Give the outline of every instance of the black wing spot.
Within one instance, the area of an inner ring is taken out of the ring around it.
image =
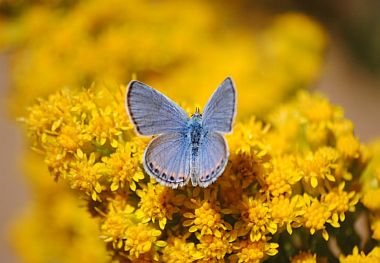
[[[209,179],[210,177],[210,175],[208,173],[206,176],[206,179]]]
[[[157,174],[159,171],[156,167],[154,170],[154,174],[155,172]]]
[[[211,175],[214,175],[215,174],[215,170],[214,169],[211,173]]]
[[[162,176],[164,178],[168,177],[167,176],[166,173],[163,173]]]
[[[170,176],[170,180],[173,181],[174,181],[175,178],[172,176]]]
[[[216,169],[219,170],[220,169],[220,165],[218,165]]]
[[[149,165],[149,166],[152,170],[154,167],[152,162],[150,162]]]

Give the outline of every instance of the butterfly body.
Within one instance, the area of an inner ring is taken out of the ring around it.
[[[126,100],[126,106],[131,119],[135,126],[138,133],[142,135],[157,135],[146,148],[143,158],[143,163],[145,171],[159,182],[173,188],[187,184],[190,179],[193,186],[206,187],[217,179],[224,170],[227,163],[229,154],[227,144],[221,133],[231,132],[233,120],[236,112],[236,96],[234,87],[231,79],[227,78],[217,90],[207,104],[202,115],[197,108],[195,112],[189,119],[185,111],[164,95],[144,84],[133,80],[129,85]]]

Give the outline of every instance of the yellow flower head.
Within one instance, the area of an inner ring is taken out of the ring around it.
[[[359,251],[358,247],[354,247],[352,254],[353,255],[346,255],[348,256],[341,255],[338,260],[342,263],[367,263],[367,262],[371,263],[375,263],[380,262],[380,248],[378,247],[373,248],[373,250],[367,255],[366,256],[364,252],[359,252]]]
[[[276,243],[268,243],[267,241],[263,240],[253,242],[249,240],[243,240],[238,243],[238,252],[236,254],[239,263],[243,263],[247,262],[258,263],[260,262],[268,256],[272,256],[277,255],[278,251],[277,249],[279,245]]]
[[[109,176],[112,181],[110,187],[111,191],[115,191],[119,189],[128,186],[131,190],[136,191],[136,183],[140,180],[144,179],[144,174],[141,167],[142,153],[142,143],[136,139],[136,142],[126,142],[125,145],[120,144],[116,151],[109,156],[103,157],[102,160],[105,164]]]
[[[95,201],[100,199],[99,195],[102,191],[103,187],[100,183],[105,172],[105,168],[104,163],[98,162],[97,163],[95,153],[91,153],[89,157],[81,151],[79,149],[76,155],[75,161],[72,161],[72,166],[69,171],[66,178],[70,183],[71,187],[82,191],[89,195]]]
[[[159,256],[157,252],[157,248],[166,246],[166,242],[158,239],[161,234],[161,231],[155,228],[148,224],[140,223],[134,225],[129,225],[126,229],[125,233],[124,250],[128,252],[129,258],[133,260],[137,259],[143,254],[150,254],[152,259],[157,261]]]
[[[317,231],[319,230],[323,230],[322,234],[325,239],[327,240],[329,236],[325,228],[325,223],[328,222],[331,216],[331,211],[330,211],[328,206],[324,204],[323,204],[316,199],[314,199],[310,198],[306,193],[303,197],[305,204],[304,222],[304,226],[309,229],[310,233],[313,234]]]
[[[318,187],[319,181],[326,179],[332,182],[336,181],[335,174],[338,167],[339,154],[334,148],[328,147],[321,147],[314,153],[310,153],[306,156],[305,160],[300,160],[301,165],[303,172],[303,180],[314,188]]]
[[[271,210],[271,214],[273,221],[277,224],[279,228],[285,226],[289,234],[293,233],[292,232],[292,224],[295,223],[296,227],[300,225],[301,216],[304,212],[298,201],[300,196],[293,196],[292,198],[286,197],[283,195],[279,196],[275,197],[271,200],[270,206]]]
[[[220,238],[222,230],[232,229],[230,224],[223,220],[222,216],[223,217],[219,202],[216,201],[216,192],[209,189],[204,190],[204,196],[202,200],[198,195],[199,191],[195,190],[193,193],[193,198],[185,202],[186,211],[183,216],[188,219],[183,222],[183,227],[189,227],[188,231],[192,233],[197,231],[200,236],[207,235],[214,235]]]
[[[277,224],[272,220],[271,215],[271,209],[269,205],[263,198],[257,197],[256,198],[244,196],[243,200],[241,204],[241,221],[238,221],[235,225],[239,235],[245,235],[249,233],[250,241],[258,241],[265,238],[265,234],[266,235],[270,233],[272,234],[276,233],[277,229]]]
[[[139,205],[138,203],[139,208],[136,212],[136,216],[142,219],[143,222],[147,222],[151,221],[154,222],[158,220],[160,229],[164,229],[167,222],[167,220],[172,220],[173,214],[179,212],[179,206],[184,202],[185,196],[180,194],[176,194],[174,190],[163,186],[159,184],[155,183],[148,183],[148,185],[144,186],[140,189],[136,190],[136,194],[140,197]]]
[[[232,253],[233,247],[232,242],[236,240],[236,233],[232,231],[228,231],[222,230],[219,235],[208,234],[202,235],[199,233],[197,233],[197,237],[200,242],[197,246],[197,250],[201,253],[201,258],[200,262],[216,262],[225,258],[226,254]]]
[[[297,255],[291,258],[291,263],[317,263],[317,260],[316,255],[309,252],[306,252],[304,251],[297,254]]]
[[[286,194],[287,195],[292,195],[292,186],[298,181],[302,178],[302,174],[300,170],[299,170],[297,166],[296,159],[294,156],[285,156],[287,155],[281,157],[272,159],[272,165],[273,169],[269,173],[264,179],[265,183],[263,190],[268,193],[275,197]]]
[[[377,189],[371,189],[365,192],[362,198],[362,203],[369,209],[373,211],[380,211],[380,188],[375,188]]]
[[[164,262],[173,263],[180,262],[189,263],[194,261],[195,260],[202,258],[202,254],[197,250],[194,243],[186,241],[186,239],[184,238],[174,237],[170,237],[167,242],[167,245],[164,247],[163,252],[162,259]]]

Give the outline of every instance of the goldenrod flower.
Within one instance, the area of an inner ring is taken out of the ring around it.
[[[337,145],[337,149],[342,153],[344,157],[349,158],[358,158],[360,153],[360,145],[358,139],[352,134],[346,134],[348,135],[341,136],[338,138]]]
[[[120,144],[115,152],[108,156],[103,157],[102,160],[104,162],[107,169],[107,173],[111,181],[110,187],[111,191],[115,191],[119,189],[128,186],[131,190],[136,191],[136,183],[140,180],[144,179],[144,174],[141,166],[142,154],[141,149],[142,151],[141,143],[138,141],[134,142],[126,142],[125,145]]]
[[[196,233],[197,238],[201,242],[197,245],[197,249],[201,255],[201,260],[198,262],[217,262],[225,258],[226,254],[232,253],[233,248],[233,244],[231,243],[237,239],[235,231],[230,231],[222,230],[217,235],[213,234],[209,234],[201,235],[200,233]]]
[[[296,158],[293,156],[288,156],[286,155],[278,158],[274,158],[271,162],[272,168],[268,175],[266,175],[264,179],[265,183],[263,186],[263,191],[267,192],[276,197],[282,195],[286,194],[288,196],[292,194],[292,187],[295,183],[301,179],[303,174],[300,170],[297,165]]]
[[[372,233],[373,231],[372,237],[377,240],[380,240],[380,220],[377,216],[376,218],[372,219],[371,227]]]
[[[198,259],[200,259],[203,257],[201,253],[197,250],[194,243],[186,241],[186,238],[172,237],[170,237],[167,242],[167,245],[164,247],[163,252],[162,259],[164,262],[173,263],[181,262],[188,263],[193,262]]]
[[[373,211],[380,211],[380,188],[375,188],[377,189],[370,189],[367,191],[363,193],[362,202],[367,208]]]
[[[109,209],[108,213],[103,220],[100,228],[101,230],[101,238],[106,242],[112,242],[114,248],[121,249],[123,245],[123,239],[126,239],[125,233],[128,227],[132,224],[133,220],[133,216],[132,212],[134,211],[134,207],[127,204],[121,200],[116,200],[120,202],[111,202],[108,209]],[[125,204],[117,204],[121,202]]]
[[[268,243],[267,241],[263,240],[253,242],[249,240],[242,240],[244,241],[240,241],[237,245],[239,249],[235,256],[233,254],[232,258],[237,257],[237,262],[241,263],[245,262],[254,263],[258,263],[260,262],[268,256],[273,256],[277,254],[278,250],[277,249],[279,245],[276,243]]]
[[[126,229],[125,233],[124,250],[128,252],[130,259],[134,260],[139,258],[143,254],[151,254],[151,259],[158,262],[159,256],[157,252],[157,248],[166,246],[166,242],[158,239],[161,234],[161,231],[155,228],[148,224],[140,223],[129,225]]]
[[[328,194],[322,195],[322,203],[331,206],[330,210],[332,213],[332,218],[336,223],[338,217],[340,221],[344,221],[346,212],[349,211],[353,212],[355,210],[355,206],[359,200],[359,195],[352,191],[348,193],[342,189],[346,186],[343,181],[338,187],[330,190]]]
[[[95,201],[100,200],[99,194],[103,191],[103,187],[100,183],[105,172],[105,168],[104,163],[98,162],[97,163],[95,153],[92,153],[88,156],[80,150],[78,150],[74,160],[72,161],[70,169],[68,174],[64,175],[66,179],[70,184],[73,189],[78,189],[84,192],[88,195]]]
[[[373,248],[373,250],[367,255],[365,255],[364,251],[359,253],[359,249],[355,246],[353,250],[352,255],[346,255],[348,256],[341,255],[338,260],[342,263],[367,263],[367,262],[371,263],[375,263],[380,262],[380,248],[378,247]]]
[[[339,154],[334,148],[328,147],[321,147],[314,153],[308,153],[305,160],[300,161],[300,165],[303,173],[303,180],[314,188],[318,187],[319,181],[323,181],[324,178],[332,182],[336,182],[335,173],[338,167]]]
[[[183,222],[183,227],[189,227],[189,233],[198,232],[199,236],[208,235],[214,235],[220,238],[221,234],[221,231],[227,230],[231,230],[233,228],[230,224],[223,220],[221,210],[219,203],[216,199],[216,192],[209,189],[205,189],[204,194],[204,198],[200,199],[198,195],[198,191],[197,190],[195,196],[189,200],[185,202],[186,212],[182,215],[188,219]]]
[[[300,221],[305,211],[302,208],[299,203],[299,196],[293,196],[292,198],[286,197],[283,194],[279,196],[275,197],[271,200],[270,206],[271,210],[271,214],[273,221],[277,224],[279,228],[286,227],[289,234],[292,234],[292,226],[297,227],[301,225]]]
[[[183,203],[185,196],[180,194],[177,194],[171,189],[156,183],[148,183],[148,185],[142,187],[142,189],[136,190],[136,194],[140,197],[140,201],[138,205],[139,208],[136,213],[137,218],[141,218],[144,223],[151,221],[154,222],[158,220],[160,229],[164,229],[167,222],[167,220],[173,220],[173,214],[179,212],[179,208]]]
[[[241,205],[241,221],[236,221],[235,228],[237,229],[239,236],[245,235],[249,234],[250,240],[253,241],[258,241],[265,238],[265,235],[270,234],[276,233],[277,229],[277,224],[272,220],[271,215],[271,209],[269,204],[262,197],[258,196],[256,198],[244,196]]]
[[[317,260],[316,255],[311,253],[312,252],[306,252],[304,251],[297,254],[297,255],[291,258],[291,263],[317,263]]]
[[[325,228],[325,223],[329,221],[332,214],[328,206],[320,202],[316,199],[312,198],[306,194],[304,194],[303,199],[305,203],[304,226],[309,229],[311,235],[313,235],[317,230],[322,230],[322,234],[325,240],[328,240],[329,236]],[[337,222],[338,218],[337,217],[335,224],[339,224]]]
[[[108,243],[110,254],[119,259],[144,262],[165,260],[173,262],[182,257],[187,261],[209,262],[229,259],[234,262],[257,262],[276,255],[277,251],[284,249],[279,242],[271,240],[299,238],[299,233],[307,231],[313,236],[319,230],[326,241],[329,237],[326,226],[341,227],[340,222],[345,221],[348,212],[354,212],[360,194],[350,181],[355,180],[365,166],[367,160],[363,146],[356,148],[356,155],[350,157],[335,145],[339,138],[353,132],[338,109],[323,102],[321,107],[329,107],[322,116],[306,113],[299,107],[306,101],[320,103],[321,98],[303,92],[264,121],[260,121],[253,118],[246,122],[238,122],[234,131],[228,138],[231,155],[225,171],[214,185],[206,189],[189,186],[177,189],[170,189],[159,184],[145,174],[141,164],[143,152],[149,140],[136,136],[128,120],[121,116],[124,105],[122,99],[107,97],[100,100],[99,95],[112,93],[110,88],[93,87],[84,91],[58,93],[32,107],[30,111],[37,112],[40,123],[32,112],[31,119],[24,120],[30,125],[29,133],[34,149],[45,156],[45,161],[54,176],[85,196],[92,215],[100,219],[101,239]],[[302,125],[317,125],[322,122],[326,124],[324,132],[331,137],[326,141],[311,142],[306,138]],[[364,196],[362,202],[367,206],[377,210],[372,198]],[[291,122],[292,134],[282,128]],[[64,107],[68,111],[62,112],[55,106]],[[335,134],[330,128],[335,126],[339,127]],[[115,94],[121,97],[120,89],[116,89]],[[285,139],[287,144],[276,144]],[[102,121],[108,124],[99,128]],[[274,149],[275,144],[284,147]],[[378,188],[371,186],[372,192]],[[86,103],[80,103],[86,97]]]

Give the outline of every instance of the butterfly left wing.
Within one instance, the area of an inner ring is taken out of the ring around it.
[[[231,132],[232,128],[232,124],[236,113],[236,93],[232,79],[228,76],[217,89],[212,96],[206,105],[203,114],[203,119],[202,123],[205,130],[221,132],[226,133]]]
[[[145,171],[159,182],[167,186],[174,188],[185,185],[190,178],[191,141],[182,133],[170,133],[161,135],[153,139],[146,149],[143,160]]]
[[[180,131],[186,128],[189,119],[186,112],[174,102],[163,94],[143,83],[135,80],[129,83],[126,98],[126,107],[130,117],[138,133],[142,135],[153,135]]]
[[[198,172],[199,170],[198,180],[197,184],[202,187],[206,187],[215,181],[223,172],[228,162],[228,153],[229,155],[227,144],[224,138],[221,134],[214,132],[209,132],[204,138],[201,146],[199,149],[199,162],[197,162],[199,166]]]

